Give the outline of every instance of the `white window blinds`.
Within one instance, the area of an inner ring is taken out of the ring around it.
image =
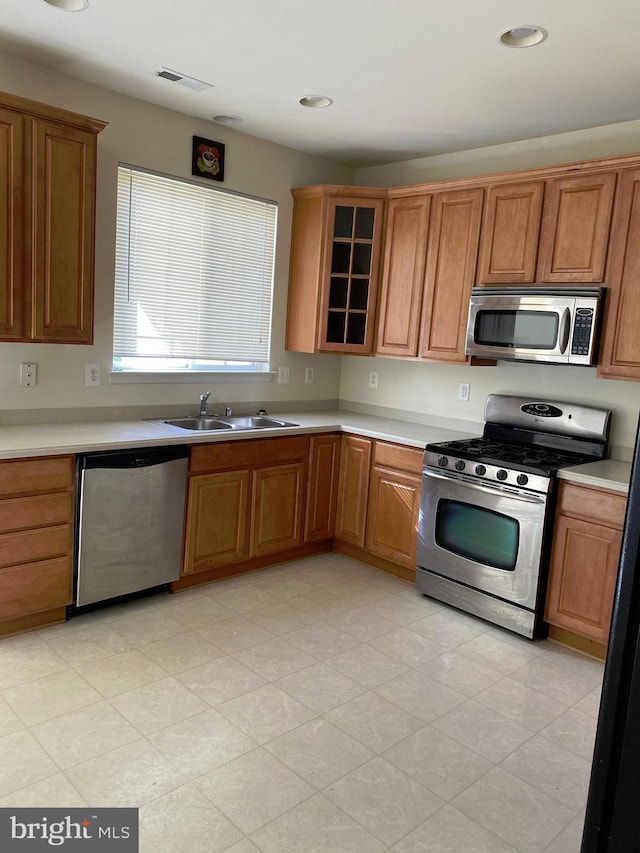
[[[277,207],[274,203],[236,195],[190,182],[119,166],[118,173],[114,346],[114,357],[154,357],[268,363],[269,351]]]

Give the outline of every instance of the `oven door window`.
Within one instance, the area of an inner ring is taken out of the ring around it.
[[[435,539],[438,546],[446,550],[484,565],[507,571],[514,571],[517,561],[520,531],[520,526],[517,520],[509,516],[468,503],[442,498],[438,503],[435,528]]]
[[[557,311],[517,310],[480,310],[476,316],[474,342],[479,345],[513,348],[551,350],[555,348],[558,340],[559,316]]]

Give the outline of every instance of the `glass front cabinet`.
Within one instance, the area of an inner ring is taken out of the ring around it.
[[[358,354],[369,354],[373,352],[384,202],[383,191],[366,188],[318,186],[293,191],[295,205],[292,238],[287,337],[287,349],[308,352],[334,352]]]

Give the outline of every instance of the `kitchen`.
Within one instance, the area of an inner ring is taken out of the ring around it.
[[[233,189],[278,201],[279,219],[274,303],[272,364],[290,368],[290,384],[229,381],[228,376],[211,384],[215,401],[237,407],[263,403],[271,413],[340,405],[341,411],[437,424],[476,434],[482,429],[484,402],[490,393],[521,393],[600,406],[613,410],[611,445],[629,462],[640,398],[637,383],[596,379],[594,369],[503,363],[495,367],[474,367],[373,358],[352,358],[335,355],[295,353],[284,349],[289,246],[292,218],[290,188],[321,183],[390,186],[538,166],[548,163],[559,163],[640,151],[640,129],[633,122],[499,146],[468,154],[451,154],[407,163],[354,169],[222,128],[215,131],[229,145],[226,182]],[[1,87],[15,94],[98,117],[110,123],[99,137],[97,212],[95,343],[89,347],[17,344],[2,344],[0,375],[3,391],[2,425],[60,421],[77,417],[79,407],[85,419],[99,422],[108,417],[163,415],[167,406],[190,410],[203,388],[199,383],[130,384],[106,381],[111,363],[112,296],[115,204],[115,176],[118,162],[135,163],[161,172],[188,176],[189,164],[183,148],[193,133],[210,133],[203,121],[129,98],[4,53],[0,58]],[[20,388],[16,379],[19,363],[38,363],[37,386]],[[100,386],[85,386],[86,363],[100,364],[103,378]],[[469,402],[457,400],[459,383],[470,384]],[[307,367],[313,367],[314,383],[303,381]],[[377,373],[377,388],[370,388],[370,373]],[[531,662],[525,652],[521,665]]]

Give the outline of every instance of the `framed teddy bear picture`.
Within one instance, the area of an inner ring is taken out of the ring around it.
[[[192,175],[200,177],[204,177],[221,182],[224,180],[224,171],[225,145],[221,143],[193,135],[192,156]]]

